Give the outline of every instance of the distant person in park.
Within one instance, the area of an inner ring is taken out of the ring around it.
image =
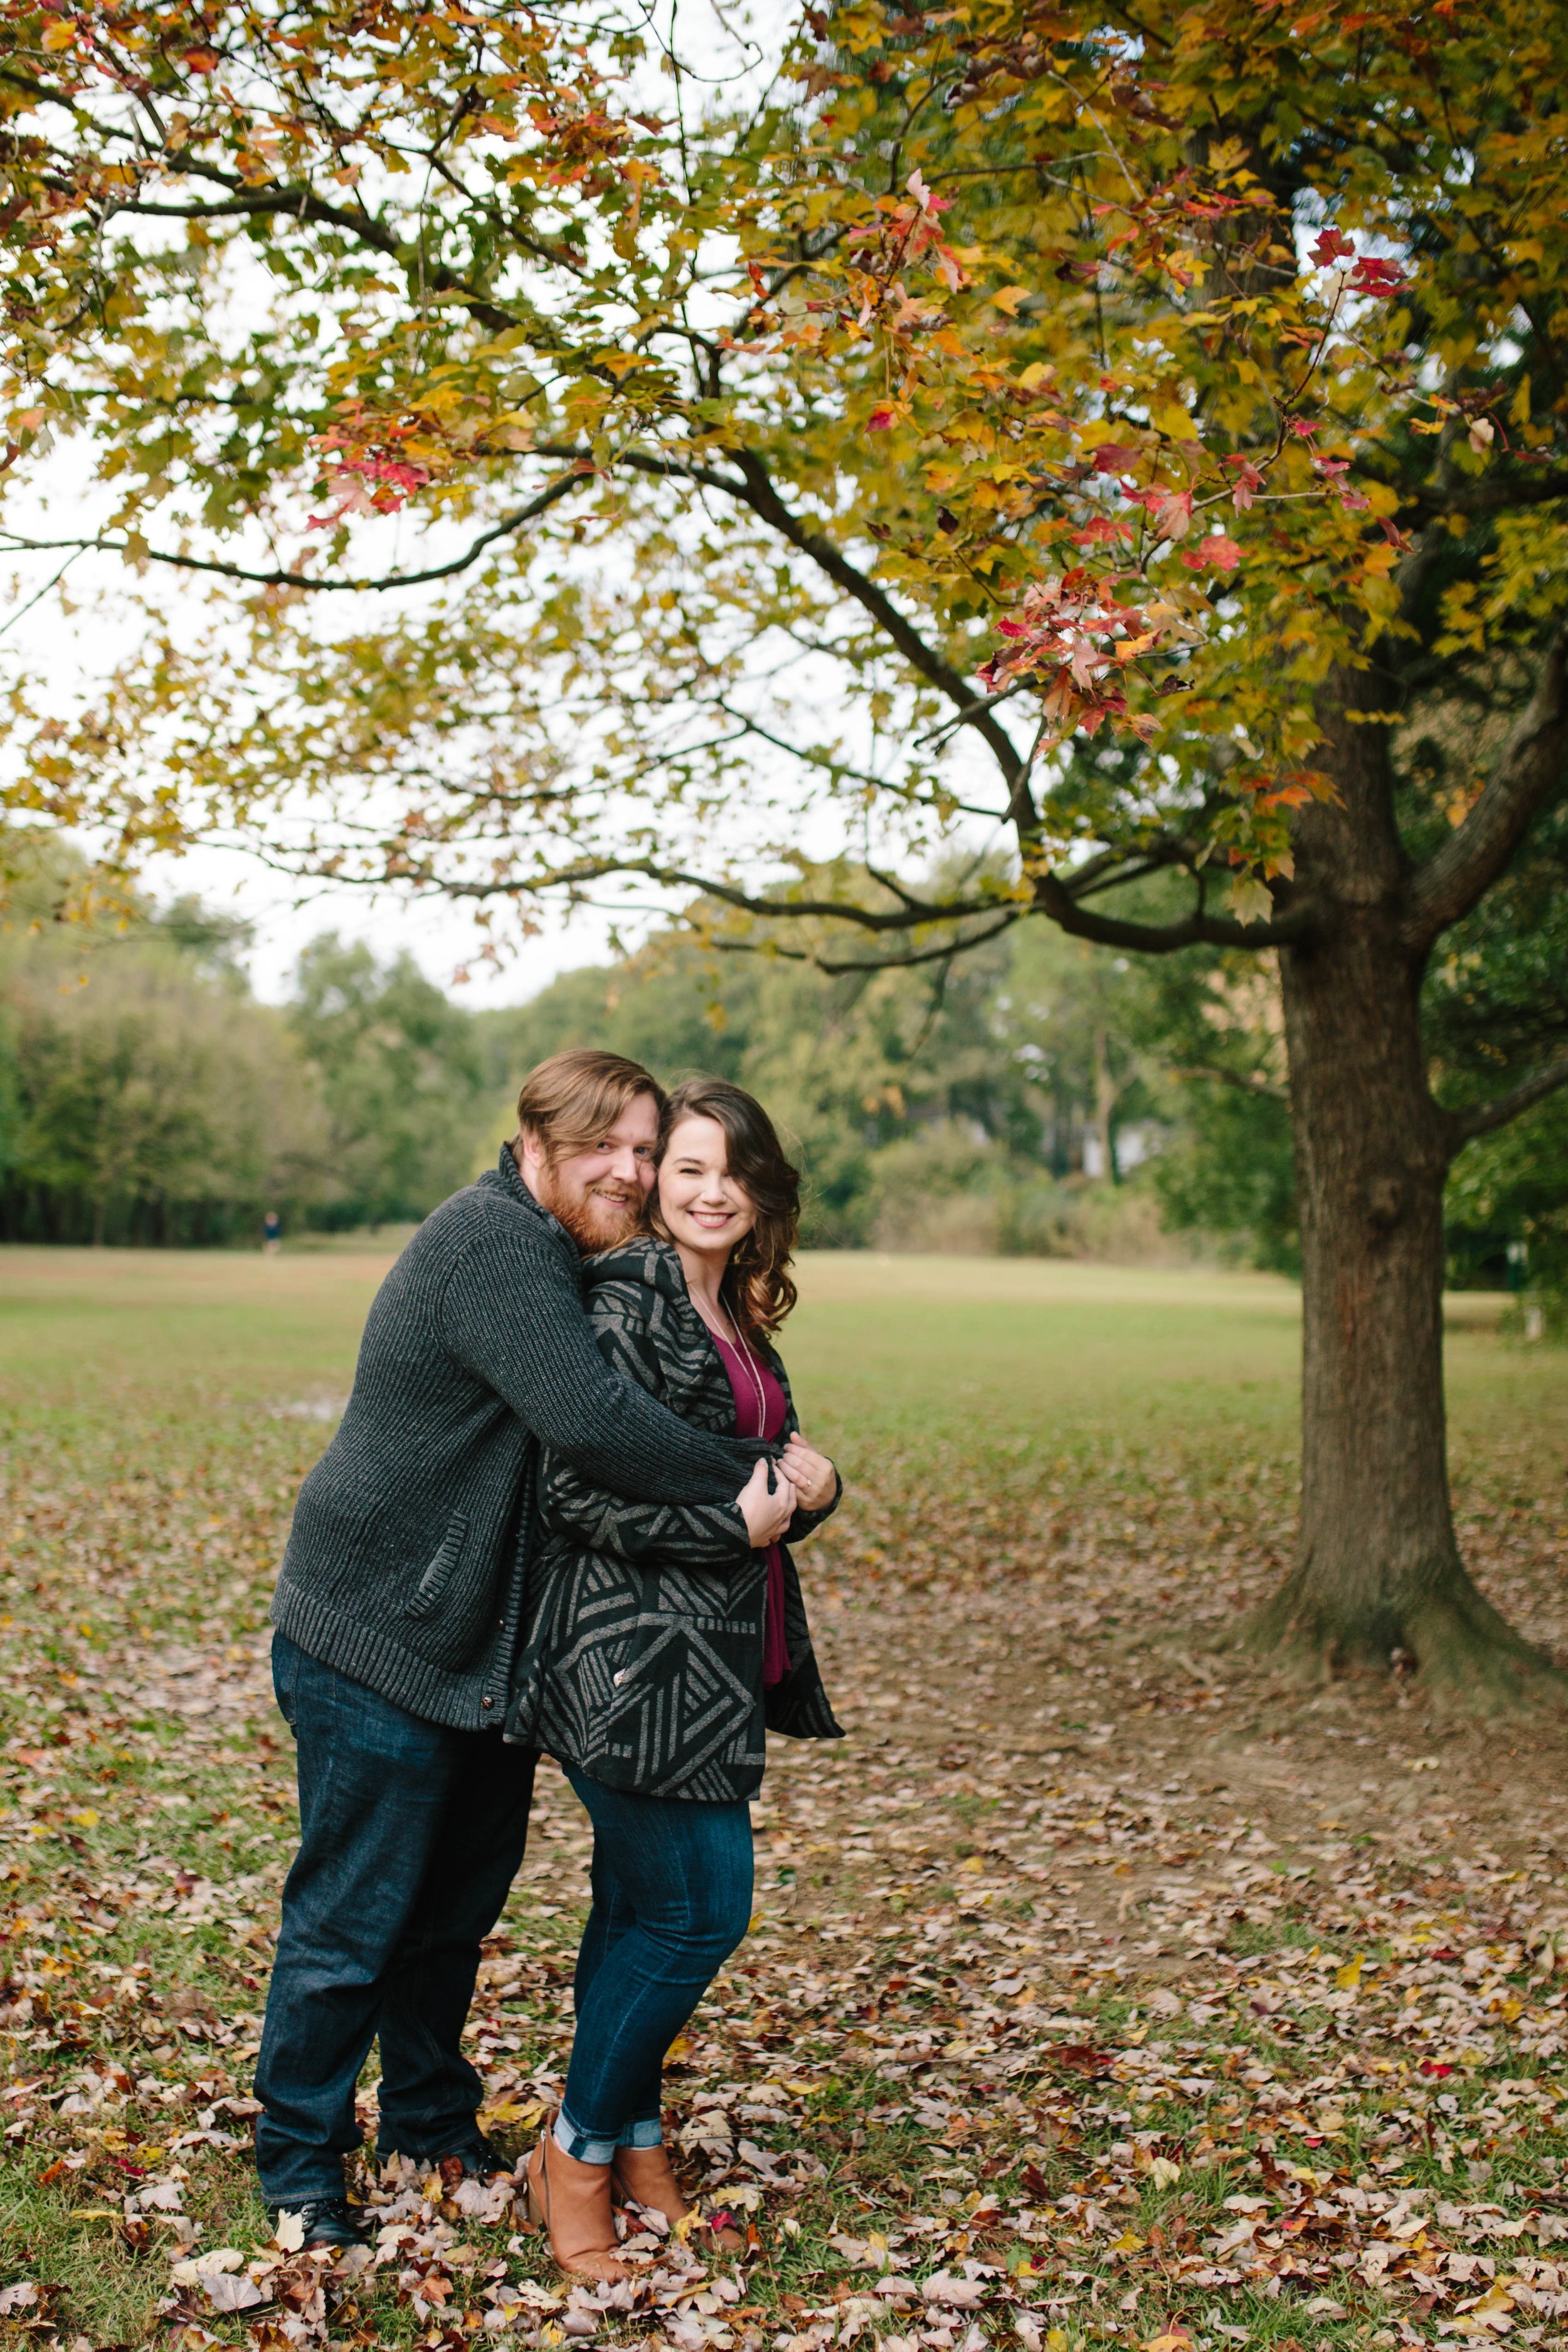
[[[749,1543],[724,1507],[632,1502],[572,1452],[547,1446],[542,1462],[540,1543],[530,1572],[529,1625],[508,1734],[558,1759],[593,1823],[592,1905],[575,1969],[576,2032],[561,2110],[528,2163],[529,2205],[564,2272],[599,2282],[621,2278],[612,2204],[630,2199],[722,2252],[744,2249],[728,2214],[695,2218],[662,2142],[661,2072],[666,2053],[749,1924],[753,1895],[750,1802],[763,1777],[767,1729],[803,1738],[840,1738],[818,1675],[795,1569],[784,1542],[811,1534],[839,1499],[835,1466],[801,1439],[773,1337],[795,1300],[788,1268],[798,1226],[798,1180],[762,1106],[733,1085],[697,1079],[676,1089],[663,1108],[649,1229],[592,1259],[588,1307],[606,1363],[699,1430],[779,1445],[798,1508],[766,1548]]]
[[[282,1227],[280,1214],[276,1209],[270,1209],[264,1214],[263,1226],[263,1241],[264,1254],[270,1255],[279,1254],[280,1249]]]
[[[483,1939],[498,1918],[523,1853],[536,1756],[532,1745],[501,1738],[521,1635],[524,1586],[534,1549],[539,1448],[621,1505],[689,1507],[760,1565],[797,1509],[784,1446],[737,1439],[732,1421],[683,1417],[605,1360],[582,1301],[582,1258],[636,1232],[651,1190],[663,1096],[647,1070],[618,1056],[584,1049],[553,1055],[530,1074],[518,1098],[518,1133],[492,1169],[426,1218],[385,1279],[369,1313],[352,1394],[335,1439],[303,1483],[272,1607],[274,1687],[297,1744],[301,1844],[288,1878],[257,2074],[259,2180],[268,2207],[303,2214],[305,2245],[363,2242],[342,2162],[360,2143],[354,2088],[374,2037],[381,2048],[379,2151],[436,2166],[451,2158],[481,2179],[508,2168],[477,2127],[481,2080],[459,2049]]]

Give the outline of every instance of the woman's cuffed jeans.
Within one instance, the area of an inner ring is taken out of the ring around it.
[[[555,2138],[566,2153],[588,2163],[608,2163],[618,2147],[648,2147],[659,2144],[663,2058],[719,1969],[747,1933],[754,1877],[749,1804],[689,1801],[613,1790],[567,1766],[567,1777],[593,1822],[592,1908],[580,1947],[574,1981],[576,2032]]]
[[[296,1742],[301,1843],[283,1891],[282,1918],[256,2078],[258,2174],[267,2202],[292,2208],[343,2193],[342,2157],[361,2145],[353,2094],[373,2039],[380,2038],[380,2155],[455,2153],[475,2141],[482,2081],[459,2049],[484,1937],[496,1924],[524,1853],[536,1755],[489,1732],[456,1731],[416,1717],[312,1658],[279,1633],[272,1647],[275,1690]]]

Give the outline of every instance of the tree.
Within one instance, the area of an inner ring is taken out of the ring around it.
[[[319,1077],[327,1121],[333,1197],[317,1221],[343,1228],[418,1219],[472,1177],[484,1157],[487,1115],[504,1114],[504,1095],[489,1095],[471,1018],[426,979],[405,953],[382,967],[369,948],[326,934],[314,940],[301,957],[288,1017],[290,1030]]]
[[[256,1003],[232,960],[233,928],[179,903],[159,920],[145,908],[132,922],[63,928],[47,919],[74,878],[69,863],[47,855],[48,845],[13,840],[7,846],[22,876],[11,929],[0,940],[0,1231],[9,1240],[199,1245],[259,1239],[262,1214],[274,1204],[298,1214],[326,1188],[325,1131],[314,1077],[277,1011]]]
[[[137,844],[248,826],[300,865],[521,905],[633,877],[770,919],[782,898],[744,877],[797,847],[804,808],[836,804],[879,862],[973,819],[1005,827],[1016,863],[955,891],[790,898],[788,912],[861,935],[819,959],[944,958],[1030,918],[1133,955],[1200,946],[1278,956],[1302,1224],[1305,1482],[1300,1559],[1258,1638],[1353,1666],[1413,1655],[1433,1683],[1510,1696],[1547,1677],[1466,1577],[1447,1499],[1440,1352],[1443,1188],[1456,1155],[1568,1079],[1551,1056],[1489,1097],[1446,1087],[1419,1017],[1431,958],[1496,887],[1561,790],[1568,733],[1562,501],[1568,489],[1568,152],[1561,134],[1568,19],[1524,4],[1191,1],[1167,10],[989,0],[931,16],[860,0],[806,16],[796,84],[697,117],[689,64],[668,54],[670,118],[645,104],[635,27],[608,15],[524,18],[500,10],[81,6],[9,0],[16,474],[50,429],[96,436],[117,509],[94,546],[233,586],[208,642],[158,627],[90,710],[18,722],[32,805]],[[430,527],[416,561],[350,566],[404,502]],[[1184,893],[1181,912],[1145,920],[1128,887],[1155,873]],[[388,622],[364,605],[424,582],[438,603]],[[271,280],[266,331],[244,329],[236,294]],[[1434,732],[1457,749],[1446,781],[1417,756]],[[321,616],[347,589],[361,592],[337,635]]]

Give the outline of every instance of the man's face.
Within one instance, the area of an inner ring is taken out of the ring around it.
[[[654,1185],[658,1113],[652,1095],[636,1096],[611,1129],[592,1148],[549,1161],[533,1138],[525,1133],[521,1143],[521,1172],[536,1198],[560,1221],[584,1254],[601,1250],[628,1237],[639,1223],[644,1202]]]

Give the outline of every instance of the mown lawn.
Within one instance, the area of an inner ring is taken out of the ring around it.
[[[0,1398],[5,1449],[0,1860],[9,1938],[0,1968],[0,2331],[97,2348],[174,2331],[242,2344],[618,2340],[799,2351],[880,2334],[905,2352],[1187,2339],[1206,2346],[1557,2338],[1568,2312],[1560,2139],[1568,1792],[1561,1727],[1478,1727],[1427,1715],[1418,1689],[1346,1684],[1301,1692],[1215,1643],[1282,1568],[1293,1516],[1296,1298],[1271,1278],[1011,1262],[810,1258],[787,1353],[808,1424],[854,1480],[853,1503],[803,1561],[828,1679],[851,1738],[828,1748],[784,1746],[757,1810],[760,1895],[753,1934],[676,2057],[675,2107],[692,2169],[753,2217],[754,2256],[725,2277],[666,2249],[620,2310],[564,2296],[504,2193],[469,2212],[420,2181],[374,2183],[383,2252],[356,2279],[270,2251],[248,2161],[248,2075],[291,1820],[290,1757],[266,1689],[264,1608],[294,1486],[326,1438],[384,1257],[338,1251],[280,1257],[0,1252]],[[1568,1359],[1499,1341],[1488,1301],[1458,1300],[1448,1351],[1458,1498],[1471,1558],[1496,1599],[1541,1639],[1564,1645]],[[555,2091],[570,2032],[565,1971],[583,1899],[584,1843],[574,1805],[547,1767],[531,1853],[487,1969],[474,2029],[497,2135],[521,2151]]]

